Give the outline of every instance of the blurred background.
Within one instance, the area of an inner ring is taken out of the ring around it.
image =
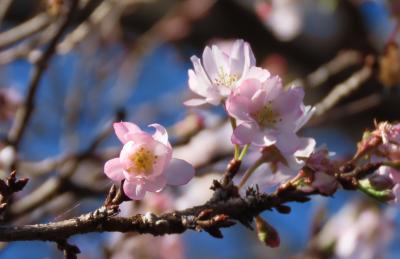
[[[212,180],[219,177],[231,155],[230,136],[225,127],[223,110],[211,107],[188,109],[181,103],[192,96],[187,86],[191,55],[201,56],[204,46],[211,44],[224,44],[238,37],[249,42],[256,56],[257,64],[282,77],[286,85],[294,82],[305,87],[307,104],[317,105],[323,111],[310,122],[301,134],[316,138],[318,145],[324,144],[341,159],[353,155],[364,130],[373,128],[374,119],[396,121],[400,119],[400,60],[397,46],[400,9],[400,0],[201,0],[81,0],[68,31],[56,47],[56,51],[41,80],[35,100],[36,105],[18,153],[18,173],[31,179],[24,191],[16,195],[10,214],[12,223],[23,224],[61,220],[93,210],[102,204],[111,183],[103,174],[103,162],[117,154],[119,146],[116,138],[106,130],[112,121],[124,119],[145,126],[156,121],[168,127],[178,155],[192,161],[197,168],[197,177],[186,187],[165,190],[159,197],[150,195],[141,203],[125,203],[122,213],[128,215],[149,210],[160,212],[175,208],[180,209],[202,203],[210,194],[208,189]],[[78,245],[82,252],[80,258],[364,258],[399,258],[400,219],[395,207],[379,204],[357,193],[340,190],[332,198],[314,197],[310,203],[291,204],[292,212],[288,216],[269,211],[262,214],[281,234],[280,248],[269,249],[259,242],[255,233],[239,225],[223,231],[224,239],[211,238],[207,233],[187,232],[179,236],[158,237],[112,234],[94,234],[74,236],[71,242]],[[6,167],[8,155],[5,142],[17,110],[26,95],[33,67],[51,38],[69,6],[69,0],[46,0],[40,1],[0,0],[0,138],[0,165]],[[0,258],[62,258],[54,244],[42,242],[17,242],[1,245]],[[329,254],[309,255],[321,235],[327,238],[348,238],[349,247],[331,249]],[[332,104],[324,99],[338,85],[343,87],[356,86]],[[53,180],[59,183],[47,196],[37,198],[37,189]],[[6,170],[1,170],[1,178],[5,177]],[[351,253],[362,249],[362,254]]]

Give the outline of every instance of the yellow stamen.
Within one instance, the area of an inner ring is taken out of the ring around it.
[[[238,75],[232,74],[228,74],[224,71],[223,67],[220,67],[219,69],[217,78],[215,78],[214,82],[217,86],[221,86],[232,87],[234,84],[238,79]]]
[[[128,169],[128,172],[132,173],[139,174],[143,173],[147,175],[152,173],[154,164],[156,163],[157,156],[156,156],[150,151],[142,147],[136,152],[130,156],[130,160],[133,162],[133,166]]]
[[[260,127],[264,128],[269,127],[273,127],[277,122],[282,121],[282,120],[277,112],[272,109],[272,105],[270,101],[267,105],[266,105],[260,110],[255,113],[251,114],[253,118],[257,121],[260,126]]]

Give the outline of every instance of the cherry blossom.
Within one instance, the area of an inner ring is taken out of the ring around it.
[[[165,128],[158,124],[152,124],[148,126],[155,128],[156,132],[152,135],[141,130],[137,125],[127,122],[114,123],[114,129],[117,136],[124,145],[118,158],[114,158],[107,161],[104,167],[105,174],[111,179],[115,181],[120,181],[125,180],[123,184],[123,190],[128,197],[134,200],[138,200],[142,199],[147,191],[152,192],[159,192],[167,185],[182,185],[187,183],[194,175],[194,170],[192,166],[184,160],[172,158],[172,148],[168,140],[168,135]]]
[[[250,79],[243,82],[229,97],[226,102],[226,108],[230,116],[241,122],[234,131],[232,138],[233,143],[241,145],[250,144],[260,147],[275,145],[284,153],[293,153],[306,142],[311,145],[315,145],[314,141],[309,139],[299,138],[296,133],[308,120],[311,116],[314,110],[309,106],[304,106],[303,102],[304,92],[302,88],[294,87],[284,91],[280,78],[276,76],[269,78],[263,82],[256,79]]]
[[[185,104],[191,106],[196,106],[208,103],[217,105],[230,94],[232,90],[236,88],[241,82],[249,76],[253,77],[258,75],[262,69],[255,67],[255,58],[249,44],[242,40],[236,40],[230,47],[226,47],[225,43],[223,49],[216,45],[205,48],[201,59],[194,55],[191,59],[194,69],[189,69],[189,88],[195,93],[204,98],[197,98],[186,101]]]
[[[327,195],[332,195],[336,191],[339,186],[338,181],[333,177],[334,172],[338,170],[338,165],[328,157],[332,155],[325,147],[319,147],[309,157],[306,162],[306,166],[313,171],[313,177],[312,182],[310,185],[310,191],[317,189],[321,193]]]

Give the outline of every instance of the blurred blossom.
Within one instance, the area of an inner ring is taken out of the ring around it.
[[[118,249],[112,254],[111,258],[116,259],[139,259],[148,258],[167,259],[172,258],[177,259],[181,259],[185,258],[184,251],[184,246],[181,239],[179,235],[154,236],[146,234],[147,235],[143,235],[130,237],[125,240],[117,245]]]
[[[16,90],[13,88],[1,88],[0,91],[0,121],[2,122],[6,122],[10,120],[14,117],[16,112],[18,108],[22,103],[22,97],[20,93]]]
[[[364,259],[385,258],[384,252],[393,237],[394,231],[393,215],[388,211],[382,211],[377,207],[364,204],[360,202],[350,202],[328,221],[317,236],[317,242],[321,250],[329,249],[333,246],[334,253],[338,258],[349,259]]]
[[[303,16],[304,16],[302,8],[303,1],[295,0],[272,0],[272,2],[268,3],[264,1],[257,1],[255,6],[255,10],[260,19],[264,22],[267,27],[271,29],[271,30],[278,39],[282,41],[289,41],[293,39],[300,34],[303,26]]]
[[[116,259],[129,259],[156,258],[163,259],[174,258],[181,259],[185,258],[184,244],[180,235],[166,235],[162,236],[142,235],[131,234],[113,233],[110,240],[111,258]],[[148,212],[160,214],[168,211],[174,209],[173,197],[168,192],[164,192],[158,195],[150,194],[146,196],[141,205],[136,206],[131,202],[126,202],[121,205],[121,211],[119,215],[129,217],[138,213],[144,214]]]
[[[196,177],[186,185],[181,187],[180,189],[182,192],[180,196],[174,200],[174,204],[176,209],[181,210],[195,206],[203,204],[211,198],[213,191],[209,188],[212,184],[213,180],[218,180],[222,176],[219,174],[213,173],[209,173],[200,177]]]
[[[166,184],[173,185],[182,185],[187,183],[194,175],[194,170],[192,166],[184,160],[172,158],[172,148],[168,140],[168,135],[164,127],[158,124],[149,125],[157,130],[153,135],[151,135],[141,130],[137,125],[127,122],[121,122],[119,123],[114,123],[115,132],[120,141],[124,144],[119,157],[107,161],[104,167],[105,174],[111,179],[115,181],[120,181],[124,180],[123,187],[125,194],[130,198],[136,200],[143,199],[146,192],[159,192],[164,188]]]
[[[262,62],[261,66],[271,72],[271,74],[280,75],[283,79],[287,73],[288,69],[288,66],[287,61],[284,56],[281,55],[277,53],[273,53],[273,54],[268,55]]]
[[[232,129],[229,123],[225,123],[218,127],[213,128],[209,129],[205,129],[201,131],[190,139],[189,143],[174,148],[174,157],[182,159],[189,162],[195,167],[203,165],[210,161],[212,158],[230,153],[233,149],[229,136],[233,135],[232,134]]]

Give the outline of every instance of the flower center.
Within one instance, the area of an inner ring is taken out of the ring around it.
[[[280,117],[279,113],[278,113],[272,109],[272,105],[270,101],[269,103],[264,106],[263,108],[256,112],[250,115],[257,121],[257,122],[261,128],[272,127],[279,121],[283,121]]]
[[[221,66],[218,71],[218,76],[215,78],[214,83],[218,86],[224,86],[229,87],[231,88],[238,79],[238,75],[232,74],[232,75],[225,72],[223,68]]]
[[[130,160],[131,160],[133,164],[128,170],[128,172],[138,174],[143,173],[147,175],[152,173],[154,164],[156,163],[156,158],[157,160],[158,156],[156,156],[150,151],[142,147],[137,151],[130,156]]]

